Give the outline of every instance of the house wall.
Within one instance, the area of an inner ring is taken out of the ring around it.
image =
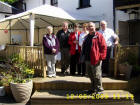
[[[77,9],[79,6],[79,0],[58,0],[58,7],[62,8],[67,11],[75,12],[81,14],[83,14],[93,17],[93,21],[107,20],[106,21],[108,22],[108,26],[111,28],[113,28],[113,0],[90,0],[91,7],[81,9]],[[42,3],[43,0],[25,0],[25,1],[27,5],[27,10],[43,5],[43,1]],[[50,4],[50,0],[46,0],[46,4]]]
[[[4,14],[0,14],[0,19],[6,18],[5,17],[5,15]]]
[[[76,9],[79,7],[79,0],[59,0],[58,5],[60,7],[64,9],[64,10],[68,10],[74,12],[76,12],[80,14],[83,14],[93,17],[93,21],[107,20],[106,21],[108,22],[108,26],[111,28],[113,28],[113,0],[90,0],[91,7],[87,8],[80,9]]]

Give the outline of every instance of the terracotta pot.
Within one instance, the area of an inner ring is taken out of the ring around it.
[[[10,83],[10,88],[11,86],[12,93],[17,103],[18,102],[23,103],[27,103],[29,100],[32,92],[33,84],[32,80],[28,81],[30,82],[24,83]]]
[[[119,72],[120,74],[124,74],[125,75],[125,79],[130,79],[130,77],[132,70],[132,66],[130,65],[123,64],[119,64],[118,66]]]

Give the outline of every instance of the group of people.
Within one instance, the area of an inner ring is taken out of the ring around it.
[[[101,29],[97,32],[96,29],[95,23],[91,22],[82,24],[82,31],[80,31],[78,23],[74,24],[74,30],[73,32],[69,32],[68,28],[68,24],[67,22],[63,22],[62,27],[62,29],[58,31],[56,35],[52,34],[54,29],[50,26],[46,27],[48,32],[43,38],[43,43],[45,56],[47,60],[47,65],[48,77],[56,77],[55,62],[56,64],[56,55],[60,50],[61,54],[61,73],[65,74],[69,68],[69,64],[70,66],[70,73],[71,75],[75,75],[77,69],[78,75],[80,75],[84,76],[86,72],[89,76],[91,81],[91,90],[87,91],[90,93],[94,93],[93,92],[99,93],[103,91],[102,82],[102,70],[107,72],[108,70],[110,53],[111,49],[111,46],[114,45],[118,44],[118,37],[114,32],[112,29],[107,28],[107,22],[105,21],[101,21],[100,23]]]

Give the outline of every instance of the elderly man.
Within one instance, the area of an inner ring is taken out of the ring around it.
[[[86,37],[86,38],[83,44],[82,52],[82,56],[84,56],[86,64],[86,69],[90,78],[91,82],[91,90],[88,91],[88,94],[91,94],[95,92],[97,94],[102,94],[103,89],[102,84],[102,69],[101,71],[102,60],[106,58],[106,53],[107,49],[105,41],[101,33],[97,32],[96,33],[95,24],[92,22],[91,21],[88,25],[89,33]]]
[[[69,47],[70,47],[68,43],[68,41],[70,33],[68,30],[68,23],[67,22],[63,22],[62,29],[58,31],[56,35],[59,41],[60,45],[61,59],[61,73],[65,75],[67,71],[65,71],[69,68],[70,62]]]
[[[107,56],[105,60],[103,60],[102,67],[103,73],[108,74],[109,72],[109,62],[111,50],[111,48],[113,45],[117,45],[118,43],[119,38],[118,37],[114,32],[112,29],[108,28],[107,27],[107,22],[103,20],[103,21],[100,22],[101,27],[100,31],[99,29],[100,34],[101,32],[106,42],[107,46]]]

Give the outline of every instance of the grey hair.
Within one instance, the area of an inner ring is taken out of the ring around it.
[[[95,23],[93,22],[89,22],[88,25],[91,24],[95,26]]]
[[[47,26],[46,29],[50,29],[53,30],[53,27],[51,26]]]
[[[100,21],[100,24],[103,23],[106,25],[107,25],[107,22],[104,20]]]
[[[64,25],[65,24],[69,25],[70,24],[66,21],[65,20],[62,24]]]

